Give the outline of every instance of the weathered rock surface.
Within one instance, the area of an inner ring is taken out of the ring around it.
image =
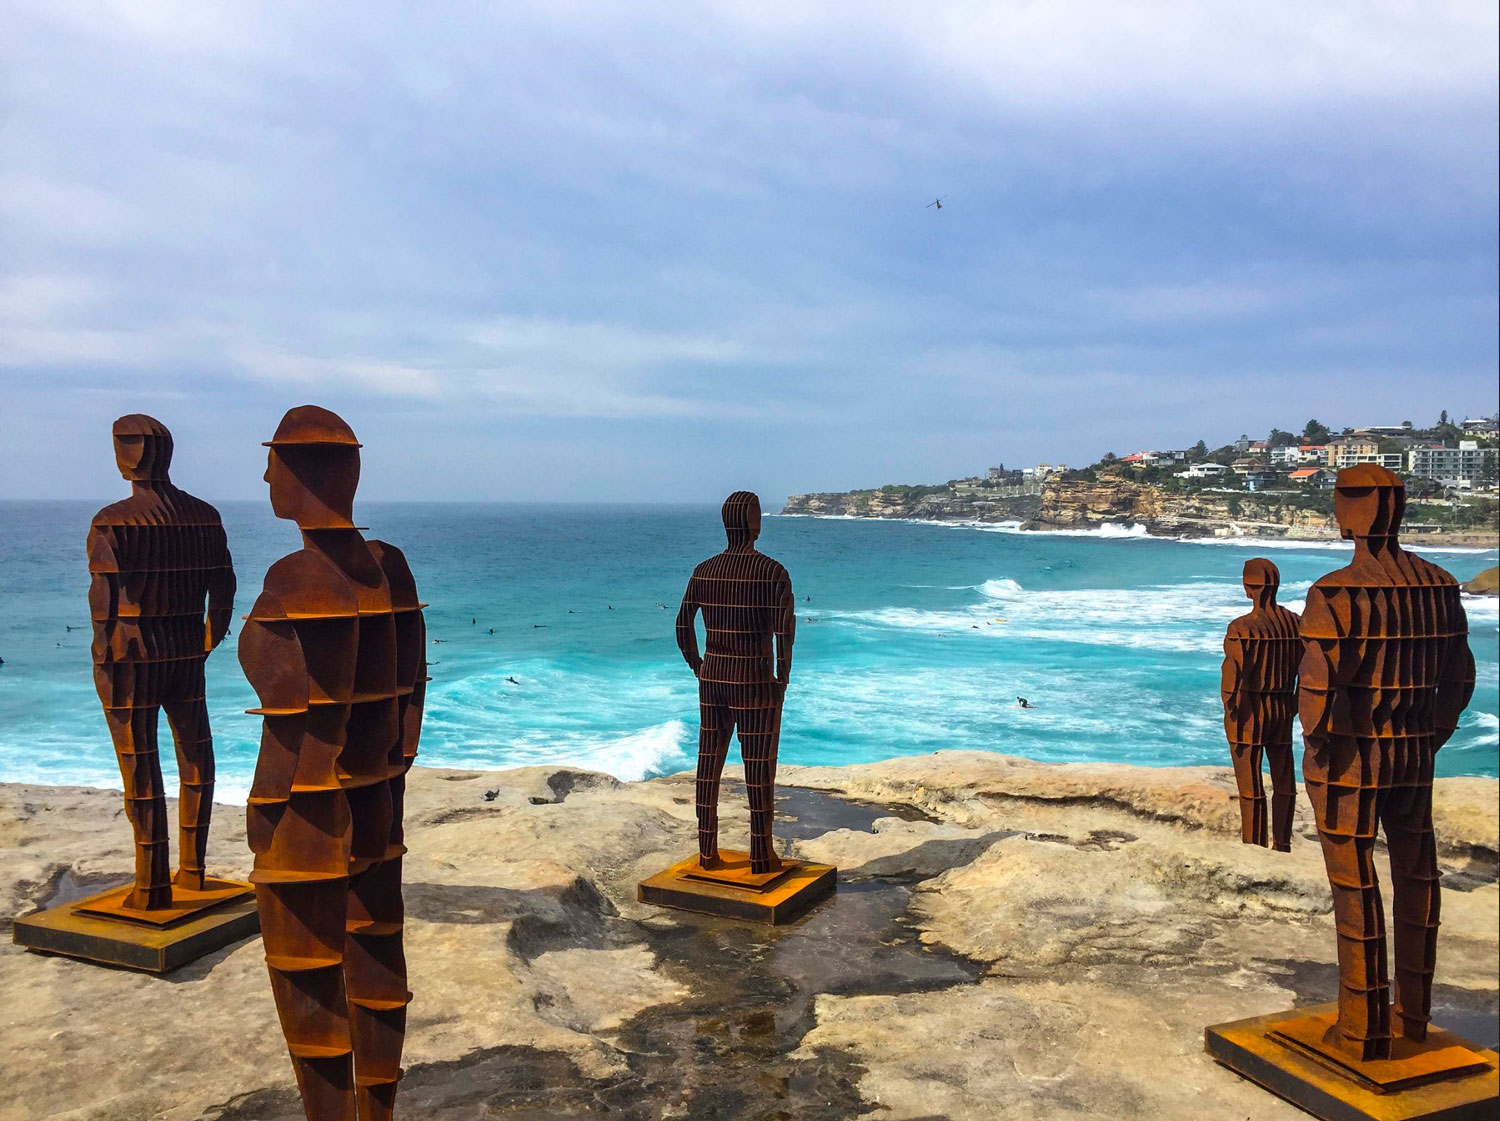
[[[1500,567],[1491,567],[1480,572],[1461,586],[1464,592],[1475,595],[1493,596],[1500,596]]]
[[[1232,776],[1224,769],[1041,764],[985,753],[946,752],[850,768],[783,768],[777,832],[792,854],[840,865],[840,893],[799,923],[774,930],[641,906],[634,884],[694,847],[691,777],[627,784],[576,769],[536,768],[490,773],[415,769],[409,789],[406,870],[412,1005],[399,1115],[407,1118],[892,1119],[1299,1117],[1303,1115],[1212,1064],[1201,1052],[1204,1025],[1332,998],[1336,977],[1329,895],[1316,838],[1304,816],[1287,855],[1240,845]],[[0,947],[1,1118],[293,1121],[300,1116],[257,941],[249,940],[160,979]],[[1437,782],[1435,805],[1445,876],[1436,1019],[1489,1045],[1497,1041],[1497,782],[1453,778]],[[0,916],[124,879],[131,862],[118,795],[94,790],[0,786]],[[219,807],[210,854],[215,872],[246,873],[242,809]],[[744,844],[743,793],[725,791],[726,844]]]

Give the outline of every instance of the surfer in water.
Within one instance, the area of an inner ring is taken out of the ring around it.
[[[1034,707],[1027,698],[1019,696],[1016,699],[1018,707],[1022,709],[1030,709]]]

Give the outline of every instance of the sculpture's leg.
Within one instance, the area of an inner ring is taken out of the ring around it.
[[[1233,743],[1231,749],[1241,812],[1243,844],[1267,845],[1266,802],[1262,769],[1262,747],[1258,744],[1245,744]]]
[[[173,881],[177,886],[202,891],[205,878],[205,863],[214,787],[214,760],[207,708],[199,685],[196,698],[163,704],[174,739],[180,779],[178,870]],[[197,675],[201,683],[202,671],[200,662]]]
[[[388,1121],[392,1117],[403,1048],[407,1005],[410,998],[403,944],[402,861],[398,856],[375,864],[351,879],[344,971],[351,1028],[359,1121]]]
[[[357,1121],[352,1044],[345,987],[343,953],[349,880],[341,879],[257,884],[256,895],[273,995],[308,1121]]]
[[[1374,860],[1378,789],[1353,785],[1366,772],[1356,750],[1346,767],[1323,769],[1310,750],[1304,757],[1304,781],[1314,812],[1332,892],[1340,974],[1339,1010],[1336,1028],[1342,1048],[1361,1061],[1389,1057],[1391,1040],[1384,915]]]
[[[1396,1002],[1395,1011],[1406,1039],[1425,1041],[1429,1019],[1440,910],[1440,886],[1431,811],[1431,786],[1416,785],[1394,789],[1382,815],[1391,864],[1393,907]]]
[[[700,694],[700,736],[695,795],[698,828],[700,863],[705,867],[714,867],[718,859],[718,802],[720,782],[733,728],[731,715],[727,707],[714,703],[704,689]]]
[[[124,790],[126,815],[132,827],[135,850],[135,883],[125,905],[140,909],[167,908],[172,903],[169,847],[164,788],[157,748],[158,708],[151,706],[106,709],[106,716],[121,773]]]
[[[775,777],[780,721],[780,705],[773,705],[735,711],[745,773],[750,814],[751,856],[752,873],[761,874],[780,868],[780,861],[774,850],[772,832],[774,812]]]
[[[1291,743],[1286,742],[1266,746],[1266,751],[1271,777],[1272,792],[1271,801],[1271,846],[1275,851],[1289,852],[1295,813],[1297,790]]]

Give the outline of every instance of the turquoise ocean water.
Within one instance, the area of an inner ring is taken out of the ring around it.
[[[1069,535],[899,522],[768,516],[759,544],[789,567],[799,599],[799,626],[781,747],[783,762],[838,764],[951,748],[991,750],[1051,761],[1100,760],[1157,765],[1227,763],[1217,692],[1223,626],[1248,607],[1237,582],[1246,557],[1270,555],[1283,570],[1283,602],[1297,610],[1311,580],[1346,561],[1343,545],[1183,543],[1114,532]],[[358,519],[406,551],[428,609],[432,681],[420,759],[430,765],[478,768],[565,761],[634,778],[691,767],[696,750],[696,684],[674,648],[674,612],[692,566],[724,543],[716,506],[363,505]],[[118,786],[117,770],[91,679],[83,540],[95,503],[0,503],[0,780]],[[1439,774],[1496,776],[1500,736],[1496,600],[1467,599],[1480,686],[1456,736],[1438,757]],[[256,703],[236,664],[233,635],[207,663],[221,801],[243,798],[254,762],[260,722],[242,711]],[[274,519],[265,503],[221,504],[240,583],[237,612],[248,610],[269,563],[299,545],[294,526]],[[1494,551],[1418,550],[1465,579],[1496,562]]]

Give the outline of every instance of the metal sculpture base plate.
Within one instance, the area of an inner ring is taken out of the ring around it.
[[[766,874],[751,873],[748,853],[721,849],[719,867],[703,869],[696,854],[639,883],[638,901],[657,905],[774,925],[794,921],[835,891],[837,871],[833,866],[783,859],[781,868]]]
[[[222,947],[259,933],[259,919],[252,885],[244,882],[209,878],[203,892],[173,887],[173,907],[145,912],[123,904],[131,885],[111,889],[14,920],[13,941],[29,949],[152,973],[166,973]]]
[[[1336,1017],[1337,1005],[1331,1003],[1211,1026],[1205,1030],[1205,1051],[1218,1062],[1324,1121],[1465,1121],[1494,1118],[1500,1105],[1500,1059],[1494,1051],[1483,1049],[1449,1032],[1432,1027],[1424,1044],[1395,1039],[1392,1059],[1361,1062],[1325,1043],[1324,1036]]]

